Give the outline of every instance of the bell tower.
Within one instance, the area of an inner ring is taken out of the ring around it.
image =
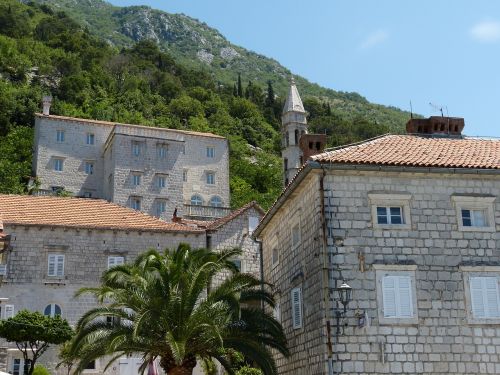
[[[289,181],[293,178],[303,163],[303,153],[300,146],[300,138],[308,132],[307,127],[306,112],[299,94],[293,76],[290,82],[290,89],[282,113],[282,151],[284,178],[284,186],[288,185]]]

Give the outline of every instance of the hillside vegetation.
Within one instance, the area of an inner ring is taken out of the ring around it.
[[[227,78],[232,84],[220,84],[208,70],[197,67],[160,50],[156,39],[146,38],[119,49],[93,33],[65,13],[46,5],[31,2],[26,4],[13,0],[3,0],[0,8],[0,193],[26,193],[26,183],[31,173],[32,130],[35,112],[39,111],[42,95],[50,93],[55,99],[50,113],[62,115],[171,128],[213,132],[230,139],[230,162],[232,206],[237,207],[254,198],[267,208],[281,191],[280,120],[283,96],[275,96],[273,84],[259,84],[258,80],[239,79],[237,74]],[[356,141],[389,131],[393,126],[375,121],[370,113],[343,113],[330,103],[311,96],[304,99],[312,130],[328,133],[330,146]],[[107,11],[104,7],[102,22],[106,23]],[[99,13],[96,9],[94,16],[97,23]]]

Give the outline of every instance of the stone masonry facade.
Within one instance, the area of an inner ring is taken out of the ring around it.
[[[205,246],[205,236],[203,232],[186,233],[135,231],[87,229],[53,228],[32,226],[17,226],[6,225],[4,229],[6,233],[10,233],[12,250],[7,257],[7,275],[3,277],[0,295],[9,299],[1,304],[14,305],[14,314],[23,309],[43,312],[49,304],[57,304],[62,309],[62,316],[73,326],[85,312],[96,306],[96,301],[90,296],[75,297],[75,293],[82,287],[97,286],[102,272],[108,268],[108,256],[122,256],[126,262],[133,261],[140,252],[150,248],[162,250],[175,248],[179,243],[187,243],[196,248]],[[48,253],[64,255],[64,277],[48,276]],[[51,373],[55,373],[55,366],[58,362],[57,348],[54,348],[41,357],[41,363],[47,365]],[[12,371],[13,358],[22,358],[18,352],[9,350],[6,371]],[[101,360],[94,372],[101,374],[106,361]],[[118,365],[110,368],[105,374],[118,373]],[[64,367],[59,372],[65,373]]]
[[[176,207],[179,215],[206,218],[221,217],[228,213],[230,205],[228,143],[225,138],[210,134],[134,125],[129,125],[36,114],[33,169],[41,184],[40,189],[47,192],[61,187],[77,196],[106,199],[124,206],[136,208],[148,214],[170,220]]]
[[[280,294],[280,317],[287,335],[292,356],[288,359],[278,358],[279,374],[390,374],[500,374],[500,319],[475,319],[471,306],[470,278],[476,276],[500,276],[500,239],[498,233],[500,222],[500,176],[494,173],[470,174],[422,171],[377,171],[334,168],[325,170],[321,189],[322,170],[316,168],[306,176],[261,231],[264,255],[264,278],[275,285]],[[380,281],[383,275],[409,275],[414,296],[413,303],[414,314],[411,319],[387,319],[383,313]],[[487,204],[492,220],[488,228],[473,229],[461,227],[460,209],[463,200],[472,204]],[[385,200],[403,205],[407,217],[403,226],[380,226],[375,222],[373,208]],[[341,335],[336,334],[334,309],[336,305],[332,289],[345,279],[353,289],[353,299],[348,306],[347,316],[341,323]],[[303,323],[301,328],[292,328],[291,288],[302,286]],[[300,242],[293,247],[291,230],[297,222],[300,229]],[[279,262],[273,262],[273,249],[279,249]],[[358,324],[360,316],[367,319],[361,328]]]

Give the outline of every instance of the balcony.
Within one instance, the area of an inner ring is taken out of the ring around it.
[[[192,219],[205,220],[210,220],[219,218],[228,215],[232,210],[228,207],[218,207],[198,205],[184,204],[185,210],[184,217]]]

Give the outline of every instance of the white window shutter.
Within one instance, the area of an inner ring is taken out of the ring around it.
[[[55,276],[56,274],[56,255],[54,254],[49,254],[48,259],[48,276]]]
[[[57,255],[57,268],[56,272],[57,276],[63,276],[64,274],[64,255]]]
[[[115,257],[110,256],[109,258],[108,256],[108,269],[115,266]]]
[[[123,265],[124,263],[124,258],[123,256],[119,256],[115,258],[115,261],[116,265]]]
[[[396,294],[396,288],[397,276],[386,276],[382,278],[383,301],[383,311],[384,317],[390,318],[393,317],[397,317]]]
[[[470,277],[470,283],[471,300],[472,310],[474,317],[479,318],[486,318],[486,309],[483,290],[483,283],[481,277]]]
[[[14,317],[14,305],[5,305],[4,310],[4,319],[8,319],[9,318]]]
[[[302,326],[302,300],[301,289],[302,288],[299,287],[292,289],[291,293],[292,305],[292,319],[293,327],[294,329],[301,328]]]
[[[412,297],[411,280],[410,276],[398,276],[399,298],[399,302],[398,304],[399,308],[399,312],[398,316],[404,318],[412,317],[413,315]]]
[[[500,317],[499,300],[498,283],[498,279],[495,277],[484,277],[485,294],[486,306],[487,306],[486,313],[487,318],[496,318]]]

